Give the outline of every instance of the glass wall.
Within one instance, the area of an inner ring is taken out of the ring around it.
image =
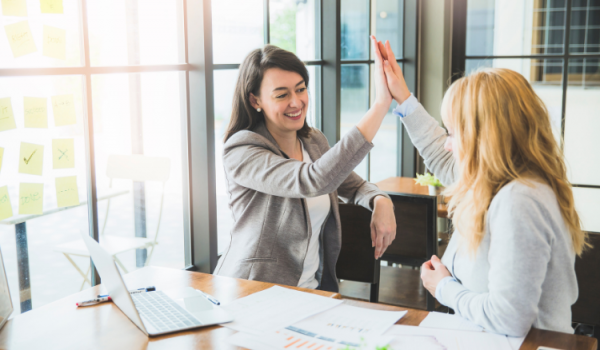
[[[600,0],[573,0],[569,10],[565,0],[469,0],[467,9],[466,68],[467,73],[481,67],[501,67],[513,69],[529,80],[536,92],[547,105],[557,140],[562,144],[568,168],[569,179],[573,183],[577,209],[581,214],[584,230],[600,233],[600,222],[594,212],[600,190],[600,162],[594,159],[593,150],[600,149],[600,142],[597,136],[600,125],[599,113],[600,101]],[[568,9],[572,17],[567,21]]]
[[[97,200],[98,211],[91,210],[99,222],[101,244],[115,256],[123,273],[147,265],[181,268],[185,266],[184,241],[186,205],[183,193],[184,170],[188,165],[184,155],[187,112],[185,108],[185,66],[182,2],[178,0],[119,1],[115,0],[62,0],[62,7],[48,8],[35,1],[22,2],[24,7],[3,6],[0,22],[4,34],[0,36],[0,69],[5,77],[0,78],[0,242],[16,312],[36,308],[90,286],[89,257],[80,235],[90,233],[90,201]],[[89,184],[97,190],[95,198],[88,198]],[[95,165],[95,180],[87,170]]]
[[[383,42],[389,40],[399,62],[403,61],[403,33],[404,1],[400,0],[371,1],[367,0],[341,0],[341,57],[342,61],[341,78],[341,112],[340,137],[349,131],[364,115],[369,108],[374,97],[373,76],[374,66],[371,45],[369,38],[370,34],[376,35],[377,39]],[[393,176],[399,176],[398,160],[400,155],[399,134],[399,121],[391,112],[396,105],[395,101],[384,120],[380,130],[373,141],[375,147],[365,159],[356,167],[355,172],[368,181],[377,182]]]

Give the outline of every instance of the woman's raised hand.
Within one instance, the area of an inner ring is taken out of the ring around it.
[[[383,64],[387,85],[391,94],[396,101],[401,104],[410,97],[410,91],[404,79],[402,71],[396,60],[395,56],[388,41],[386,41],[385,45],[380,44],[375,46],[376,55],[380,57],[382,56],[386,58]]]
[[[390,105],[392,101],[392,96],[389,90],[384,71],[384,59],[379,49],[378,43],[374,36],[371,36],[371,39],[375,53],[375,70],[374,74],[375,92],[375,102],[383,106],[387,109]]]

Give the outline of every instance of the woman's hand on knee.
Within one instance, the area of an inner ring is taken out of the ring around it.
[[[382,196],[376,196],[374,202],[371,226],[371,230],[372,246],[375,247],[375,259],[379,259],[395,238],[396,234],[396,221],[392,202],[389,198]]]
[[[434,255],[430,260],[424,263],[421,267],[421,278],[423,282],[424,287],[435,297],[435,293],[437,286],[442,279],[449,276],[452,276],[446,267],[442,263],[438,257]]]

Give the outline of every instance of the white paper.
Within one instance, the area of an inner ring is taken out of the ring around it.
[[[459,316],[450,314],[435,312],[430,312],[426,318],[420,323],[420,327],[436,328],[445,329],[457,330],[470,331],[483,331],[483,328],[470,321]]]
[[[265,332],[272,332],[286,327],[301,320],[334,307],[342,303],[342,300],[334,299],[281,287],[275,286],[266,290],[252,294],[246,297],[235,300],[221,307],[233,317],[234,321],[230,323],[224,324],[224,326],[236,330],[259,335]]]
[[[338,349],[375,350],[377,346],[384,346],[390,343],[393,339],[392,337],[382,336],[366,339],[357,344],[342,342],[332,342],[286,330],[266,333],[260,336],[242,332],[238,332],[228,339],[229,342],[237,346],[254,350],[287,350],[291,349],[298,350],[329,350]]]
[[[484,332],[484,329],[472,322],[457,315],[454,315],[436,312],[430,312],[428,316],[421,322],[420,327],[436,328],[440,329],[457,330],[467,331]],[[511,346],[512,350],[518,350],[524,341],[525,337],[507,337],[506,337]]]
[[[511,345],[505,336],[491,333],[440,329],[421,327],[395,325],[384,335],[396,337],[390,345],[395,350],[394,344],[397,341],[413,342],[419,337],[424,337],[424,339],[420,339],[420,347],[414,349],[424,350],[436,350],[440,349],[451,350],[479,350],[483,349],[490,350],[512,350]],[[401,349],[413,349],[412,347],[408,346]]]
[[[326,338],[337,343],[342,341],[354,343],[358,343],[362,339],[371,339],[381,335],[386,331],[407,313],[407,311],[384,311],[358,307],[342,304],[287,327],[288,330],[318,338]]]

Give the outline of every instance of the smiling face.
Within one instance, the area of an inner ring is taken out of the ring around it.
[[[308,94],[305,81],[301,75],[295,72],[287,71],[277,68],[271,68],[265,71],[260,88],[260,96],[254,96],[252,93],[250,99],[252,105],[255,109],[261,108],[264,115],[267,128],[273,133],[283,135],[298,131],[304,126],[308,105]]]

